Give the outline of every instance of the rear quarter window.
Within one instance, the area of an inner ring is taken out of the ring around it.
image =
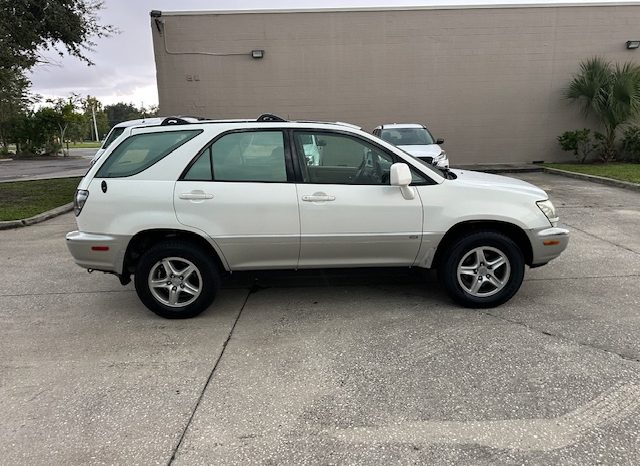
[[[101,148],[103,149],[107,149],[112,142],[116,139],[124,132],[125,128],[126,127],[115,127],[108,135]]]
[[[140,173],[168,155],[173,151],[199,134],[203,130],[179,130],[132,135],[126,139],[116,147],[96,173],[96,177],[101,178],[127,177]]]

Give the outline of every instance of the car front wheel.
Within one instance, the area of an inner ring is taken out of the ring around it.
[[[168,241],[156,245],[146,252],[141,258],[136,268],[135,277],[135,287],[140,300],[153,312],[165,318],[189,318],[198,315],[210,305],[216,296],[220,283],[219,273],[215,265],[205,252],[191,243],[179,241]]]
[[[441,272],[441,278],[448,293],[455,301],[467,307],[486,308],[497,306],[507,301],[517,292],[521,285],[524,277],[524,256],[519,247],[508,237],[500,233],[491,231],[483,231],[471,234],[455,241],[442,265]]]

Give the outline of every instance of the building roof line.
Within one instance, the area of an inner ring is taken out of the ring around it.
[[[439,10],[478,9],[544,8],[589,7],[640,6],[640,1],[600,1],[596,2],[582,1],[563,1],[557,2],[500,3],[472,3],[474,2],[425,5],[392,6],[384,7],[379,6],[365,7],[356,6],[350,7],[305,8],[291,9],[253,9],[231,10],[202,10],[180,11],[161,11],[162,16],[218,15],[235,14],[271,14],[349,12],[373,12],[396,11]]]

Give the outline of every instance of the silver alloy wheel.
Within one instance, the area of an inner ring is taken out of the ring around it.
[[[475,297],[489,297],[501,291],[507,285],[510,275],[510,263],[507,257],[503,252],[496,248],[487,246],[481,246],[473,249],[466,253],[460,261],[457,268],[457,274],[458,282],[465,292]]]
[[[178,257],[168,257],[159,261],[151,268],[148,278],[148,283],[150,291],[154,298],[164,305],[176,308],[187,306],[197,299],[201,294],[203,285],[200,272],[196,266],[190,261],[186,259]]]

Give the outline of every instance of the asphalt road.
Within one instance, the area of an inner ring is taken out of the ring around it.
[[[542,173],[521,176],[549,190],[573,236],[563,257],[542,268],[528,271],[522,289],[510,302],[495,310],[466,310],[453,305],[433,280],[418,273],[385,271],[285,273],[234,276],[211,309],[192,321],[169,321],[158,318],[140,304],[131,286],[122,288],[114,277],[87,273],[72,263],[62,238],[75,224],[70,214],[33,227],[0,232],[0,413],[0,457],[5,464],[448,464],[494,465],[499,464],[639,464],[640,460],[640,194]]]
[[[0,182],[48,178],[55,178],[77,176],[84,176],[88,169],[90,161],[97,149],[70,149],[70,157],[41,157],[34,159],[26,159],[8,160],[0,161]]]

